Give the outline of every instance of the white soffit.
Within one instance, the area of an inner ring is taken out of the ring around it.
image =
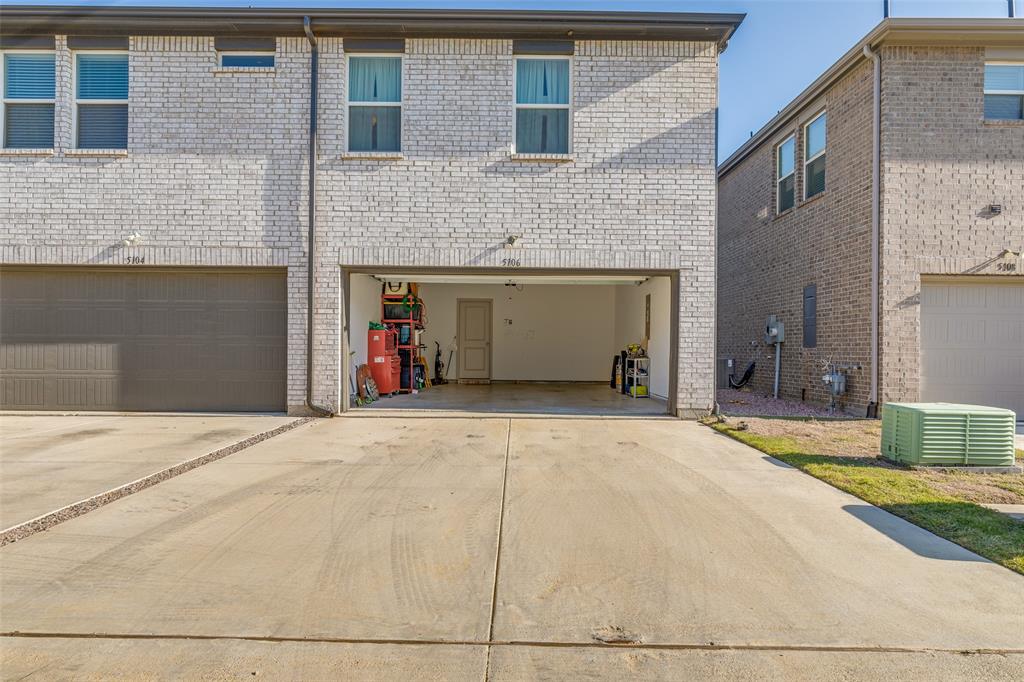
[[[519,275],[512,272],[505,274],[450,274],[428,273],[400,273],[372,274],[377,280],[394,282],[407,281],[423,284],[496,284],[571,285],[630,285],[643,283],[651,278],[647,275],[523,275]]]

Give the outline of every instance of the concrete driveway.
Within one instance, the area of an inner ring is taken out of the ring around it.
[[[106,491],[186,460],[200,456],[288,422],[289,418],[268,416],[175,416],[37,415],[23,416],[0,414],[0,531],[41,515]]]
[[[1024,578],[696,424],[667,421],[362,418],[314,422],[0,549],[0,625],[5,680],[24,676],[227,677],[386,679],[679,679],[714,676],[754,679],[1019,679],[1024,669]]]

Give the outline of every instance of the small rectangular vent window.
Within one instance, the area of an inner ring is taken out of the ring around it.
[[[275,53],[220,53],[220,63],[221,67],[230,68],[273,68],[275,65]]]

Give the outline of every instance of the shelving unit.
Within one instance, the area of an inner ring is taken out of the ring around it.
[[[408,315],[401,317],[388,316],[388,307],[401,307],[407,296],[406,294],[386,294],[381,295],[381,323],[393,325],[398,329],[398,340],[397,349],[400,356],[405,355],[403,359],[407,358],[407,364],[403,361],[403,372],[406,365],[409,369],[409,387],[399,387],[399,393],[411,393],[415,388],[415,360],[418,350],[416,341],[417,331],[425,329],[423,322],[425,315],[425,306],[420,298],[408,311]],[[409,337],[406,343],[402,343],[401,330],[405,325],[409,328]]]
[[[626,359],[624,380],[626,389],[626,394],[634,398],[646,398],[650,397],[650,359],[647,355],[640,357],[627,357]],[[636,387],[643,387],[642,394]]]

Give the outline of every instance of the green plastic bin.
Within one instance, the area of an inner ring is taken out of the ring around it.
[[[905,464],[920,465],[943,465],[1014,466],[1014,449],[1015,413],[1007,409],[980,406],[942,403],[890,403],[883,405],[881,451],[882,457]]]

